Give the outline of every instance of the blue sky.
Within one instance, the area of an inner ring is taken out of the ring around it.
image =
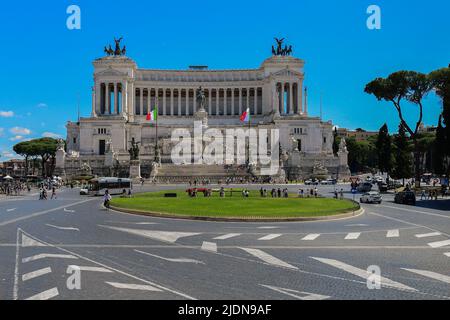
[[[363,92],[365,84],[374,78],[402,69],[428,72],[450,64],[450,26],[448,19],[450,4],[448,0],[429,0],[425,3],[418,0],[344,0],[226,1],[199,0],[145,1],[130,0],[126,1],[87,0],[57,1],[2,2],[0,13],[1,65],[0,88],[0,150],[1,160],[11,156],[12,146],[20,140],[46,136],[65,136],[65,122],[77,118],[77,95],[80,100],[82,117],[90,115],[92,76],[92,61],[103,55],[103,47],[111,42],[114,36],[123,36],[129,54],[142,68],[184,69],[191,65],[207,65],[213,69],[240,68],[257,68],[270,54],[274,36],[285,37],[294,48],[294,55],[306,61],[306,84],[309,89],[310,114],[319,115],[319,95],[323,94],[323,117],[342,127],[376,130],[386,121],[392,131],[397,130],[398,120],[392,106],[377,101]],[[381,7],[382,13],[382,29],[373,31],[366,28],[366,8],[373,3]],[[425,124],[436,124],[442,103],[431,94],[425,102]],[[68,30],[66,26],[66,9],[73,3],[81,8],[81,30]],[[415,106],[406,106],[409,121],[416,119]]]

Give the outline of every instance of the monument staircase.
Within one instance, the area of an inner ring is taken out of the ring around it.
[[[253,176],[249,173],[247,168],[244,166],[231,165],[227,166],[223,165],[185,165],[163,164],[159,167],[153,182],[160,183],[186,183],[190,181],[193,182],[195,181],[200,182],[204,180],[208,180],[212,183],[229,181],[230,182],[251,181]]]

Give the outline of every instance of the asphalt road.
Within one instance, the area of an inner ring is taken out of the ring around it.
[[[77,189],[60,191],[57,200],[39,201],[36,195],[0,200],[0,299],[39,299],[128,299],[233,299],[298,299],[302,300],[343,299],[450,299],[450,201],[419,202],[417,208],[393,204],[392,196],[386,195],[382,205],[363,205],[365,212],[358,217],[322,222],[292,223],[224,223],[178,220],[136,216],[103,210],[100,198],[79,197]],[[377,289],[377,277],[368,279],[368,267],[381,271],[381,288]],[[320,186],[320,193],[332,197],[333,186]],[[151,190],[174,187],[168,186],[160,187],[152,186],[144,189]],[[290,186],[291,191],[297,191],[299,187]],[[346,197],[353,197],[349,192]]]

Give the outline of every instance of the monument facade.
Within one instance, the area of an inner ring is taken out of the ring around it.
[[[304,87],[304,61],[292,56],[292,46],[283,45],[284,39],[276,39],[277,46],[272,47],[272,56],[264,61],[259,68],[242,70],[210,70],[206,67],[191,67],[185,70],[140,69],[134,60],[126,56],[126,47],[120,48],[121,39],[115,39],[115,49],[105,47],[105,56],[94,61],[94,86],[92,92],[92,116],[67,124],[67,152],[59,163],[67,176],[75,176],[82,164],[89,165],[94,175],[108,175],[152,177],[161,182],[207,177],[220,178],[229,175],[249,174],[238,168],[198,167],[187,164],[185,168],[175,167],[171,161],[171,132],[178,128],[194,128],[194,121],[204,121],[206,126],[224,130],[228,128],[248,127],[239,120],[243,112],[250,110],[252,128],[280,129],[280,160],[287,178],[294,180],[310,178],[320,171],[321,175],[343,178],[350,174],[347,164],[347,151],[343,149],[337,155],[333,154],[333,124],[308,115],[307,91]],[[157,108],[158,112],[158,122],[148,121],[148,115]],[[258,176],[253,167],[251,175]],[[201,101],[198,95],[201,86]],[[135,168],[140,165],[140,172]],[[201,110],[201,105],[207,106]]]

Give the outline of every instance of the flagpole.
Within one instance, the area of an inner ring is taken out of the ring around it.
[[[158,127],[159,109],[159,97],[156,97],[156,138],[155,155],[155,163],[158,160],[157,157],[159,145],[158,144],[159,139],[158,134]]]
[[[251,110],[249,107],[249,119],[248,124],[249,128],[247,129],[249,129],[248,138],[248,166],[250,166],[250,141],[251,143],[250,139],[251,131],[250,133],[251,129]]]

